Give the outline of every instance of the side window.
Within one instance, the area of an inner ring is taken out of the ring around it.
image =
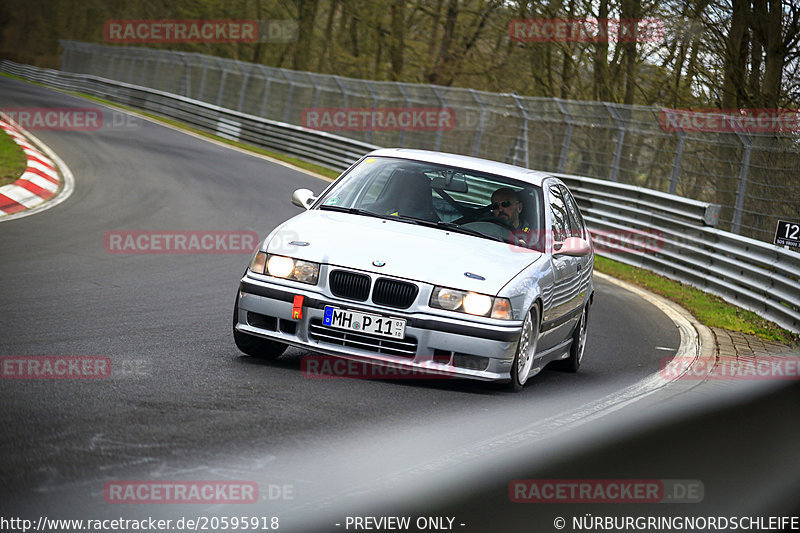
[[[570,218],[570,236],[582,238],[584,234],[585,227],[585,223],[575,200],[567,188],[562,186],[563,194],[563,198],[565,199]]]
[[[563,198],[562,192],[558,186],[554,185],[549,187],[550,207],[552,215],[552,229],[554,242],[560,242],[565,240],[569,235],[570,227],[568,211]]]

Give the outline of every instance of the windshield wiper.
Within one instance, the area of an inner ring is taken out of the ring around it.
[[[384,215],[363,209],[354,207],[346,207],[334,205],[321,205],[318,209],[325,210],[329,210],[349,213],[352,214],[367,216],[384,219],[395,219],[398,218],[394,216]]]
[[[501,237],[489,234],[470,228],[465,228],[451,222],[444,222],[440,221],[435,223],[436,226],[442,228],[466,234],[490,239],[505,243],[507,241]]]
[[[465,228],[451,222],[433,221],[400,215],[388,217],[394,219],[399,218],[402,220],[418,224],[424,226],[450,230],[456,232],[478,237],[491,239],[500,242],[508,242],[501,237],[489,234],[469,228]]]

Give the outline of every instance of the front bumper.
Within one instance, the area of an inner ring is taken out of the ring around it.
[[[416,309],[401,311],[338,298],[318,292],[318,287],[303,287],[284,285],[245,275],[240,282],[236,324],[233,326],[240,332],[327,354],[358,361],[366,361],[411,372],[485,380],[508,380],[522,324],[514,322],[507,325],[491,325],[458,318],[442,317]],[[346,331],[321,325],[326,305],[406,320],[405,339],[398,340]],[[297,295],[303,296],[302,318],[293,320],[293,302]]]

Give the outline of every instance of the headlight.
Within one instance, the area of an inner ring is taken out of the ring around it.
[[[266,253],[264,252],[258,251],[254,256],[249,266],[249,270],[259,274],[263,274],[265,269],[266,259]]]
[[[491,310],[492,304],[492,298],[486,295],[476,293],[472,292],[468,292],[465,297],[462,304],[465,312],[475,315],[482,316],[486,315]]]
[[[316,285],[318,281],[320,264],[279,255],[267,254],[263,252],[258,252],[251,261],[250,270],[256,273],[269,275],[275,277]]]
[[[267,274],[275,277],[284,278],[290,278],[295,269],[295,263],[293,259],[288,257],[276,255],[270,255],[267,264]]]
[[[441,308],[453,311],[458,309],[462,304],[465,294],[463,291],[455,290],[444,288],[437,288],[434,292],[431,302],[432,306]]]
[[[490,316],[497,319],[508,320],[512,319],[510,301],[506,298],[492,297],[484,294],[441,287],[435,287],[429,303],[431,307],[470,314],[478,316]]]

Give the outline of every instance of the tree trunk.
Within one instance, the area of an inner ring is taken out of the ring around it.
[[[335,55],[334,53],[335,39],[333,39],[333,26],[337,10],[338,10],[339,0],[331,0],[329,9],[324,38],[328,46],[324,46],[319,56],[317,67],[317,72],[324,72],[327,64],[328,70],[330,73],[331,60]]]
[[[404,50],[405,44],[404,40],[405,20],[404,0],[393,0],[391,7],[391,25],[390,48],[389,52],[390,60],[390,79],[393,81],[398,81],[402,79],[402,74],[404,63]]]
[[[724,81],[722,89],[722,109],[729,109],[738,108],[743,100],[744,76],[745,68],[742,59],[742,45],[745,37],[748,6],[748,0],[732,0],[733,8],[731,23],[725,54]]]
[[[293,68],[296,70],[309,70],[310,66],[309,61],[313,39],[313,31],[315,18],[319,0],[298,0],[297,4],[298,10],[298,39],[295,44],[295,52],[293,60]]]
[[[629,25],[634,31],[632,37],[629,33],[627,38],[621,44],[624,56],[625,87],[624,94],[623,103],[627,105],[632,105],[634,100],[634,91],[636,83],[637,61],[637,46],[638,34],[636,21],[640,18],[641,8],[641,0],[622,0],[622,23]]]
[[[595,44],[593,57],[594,71],[594,81],[593,94],[594,100],[605,101],[611,101],[611,93],[608,81],[608,41],[601,39]],[[606,21],[605,26],[605,34],[608,35],[608,27],[607,23],[608,15],[608,0],[599,0],[598,18],[602,21]]]
[[[777,108],[781,89],[781,75],[784,64],[785,54],[782,44],[782,23],[781,19],[782,11],[781,0],[769,0],[769,11],[767,17],[767,25],[768,29],[766,46],[765,69],[762,94],[764,105],[768,108]]]
[[[433,67],[427,77],[428,82],[432,84],[441,84],[443,80],[447,78],[448,63],[452,57],[452,48],[457,16],[459,11],[458,0],[448,0],[443,36],[437,57]]]

